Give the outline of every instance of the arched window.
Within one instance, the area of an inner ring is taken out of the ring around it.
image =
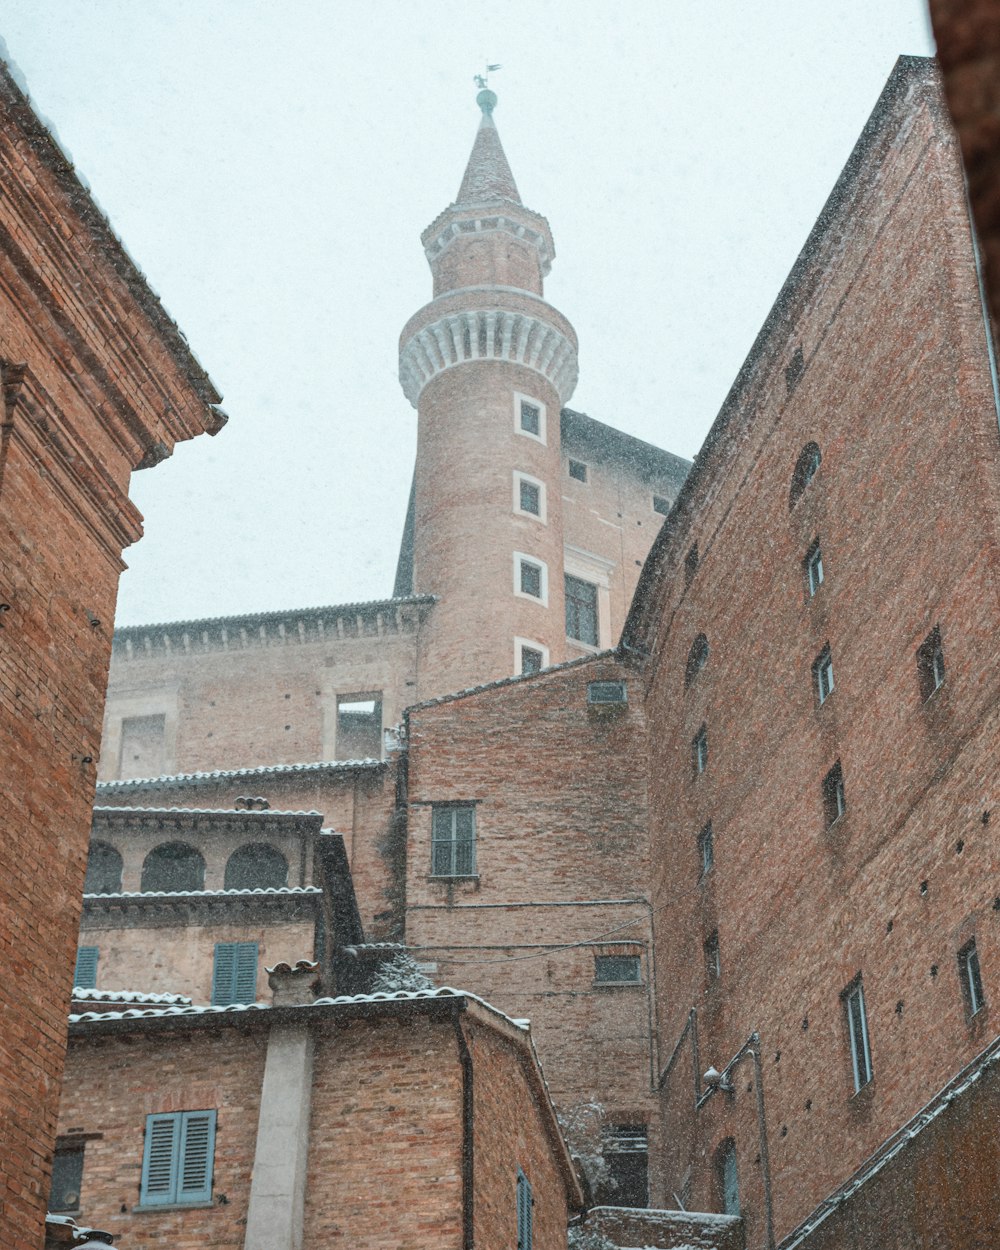
[[[789,505],[790,510],[809,485],[819,468],[822,457],[819,446],[814,442],[810,442],[803,449],[796,464],[791,483]]]
[[[89,849],[84,890],[86,894],[105,894],[120,893],[122,886],[123,861],[121,854],[113,847],[105,843],[97,842],[91,844]]]
[[[288,862],[278,850],[266,843],[251,843],[238,848],[230,857],[226,865],[224,883],[226,889],[282,888],[288,884]]]
[[[716,1168],[716,1176],[720,1205],[724,1214],[738,1216],[740,1212],[740,1205],[735,1141],[730,1137],[721,1143],[716,1152],[715,1160]]]
[[[685,686],[689,686],[697,675],[706,665],[709,655],[709,643],[705,634],[701,633],[696,637],[690,649],[685,670]]]
[[[205,861],[197,849],[181,842],[170,842],[156,847],[147,856],[143,864],[141,879],[141,890],[145,892],[154,891],[185,892],[202,890],[204,886]]]

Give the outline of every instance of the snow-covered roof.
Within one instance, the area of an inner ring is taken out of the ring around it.
[[[102,816],[141,817],[153,817],[160,819],[167,817],[221,817],[240,822],[247,820],[266,823],[270,819],[322,819],[322,814],[314,810],[294,810],[290,811],[266,809],[262,810],[219,808],[139,807],[108,805],[94,806],[94,814]]]
[[[386,760],[366,758],[357,760],[341,761],[326,761],[256,766],[224,770],[202,771],[145,778],[97,782],[97,793],[110,793],[141,788],[162,788],[247,778],[372,769],[383,769],[387,767]]]
[[[76,1002],[115,1002],[170,1006],[192,1006],[192,998],[183,995],[168,993],[152,993],[130,990],[101,990],[94,988],[73,987],[72,1000]]]
[[[315,886],[293,886],[289,887],[258,887],[247,889],[227,889],[184,891],[121,891],[114,893],[87,893],[83,895],[84,901],[104,901],[166,899],[170,900],[212,898],[220,899],[233,898],[314,896],[322,894],[322,888]]]

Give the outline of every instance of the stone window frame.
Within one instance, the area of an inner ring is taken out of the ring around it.
[[[543,525],[547,525],[547,495],[546,484],[540,479],[522,470],[513,470],[512,477],[512,508],[514,513],[519,516],[528,518]],[[523,482],[538,489],[539,507],[539,512],[533,512],[522,507],[521,496],[521,486]]]
[[[957,955],[958,967],[967,1017],[971,1021],[987,1006],[982,981],[981,970],[976,940],[973,936],[962,946]]]
[[[532,672],[541,670],[550,666],[550,655],[549,648],[543,644],[535,640],[517,636],[514,640],[514,676],[526,675],[523,666],[523,655],[525,650],[533,651],[539,653],[542,658],[539,670],[532,670]]]
[[[546,562],[537,557],[521,551],[513,551],[513,593],[517,597],[548,608],[549,600],[549,582],[548,567]],[[523,563],[537,567],[540,572],[540,592],[537,596],[522,590],[521,568]]]
[[[597,641],[593,645],[566,635],[568,645],[587,653],[599,652],[611,637],[611,610],[610,589],[611,575],[615,568],[615,563],[587,550],[568,544],[564,544],[563,565],[564,578],[568,576],[595,586],[597,590]]]
[[[869,1085],[873,1079],[870,1039],[862,976],[860,972],[841,993],[841,1000],[843,1005],[852,1067],[854,1094],[859,1093]]]
[[[513,421],[515,433],[547,446],[547,405],[541,400],[534,396],[516,391],[513,394]],[[537,408],[539,415],[539,430],[537,434],[522,427],[522,404],[527,404]]]

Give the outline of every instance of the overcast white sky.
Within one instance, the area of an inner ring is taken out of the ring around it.
[[[125,624],[384,597],[390,592],[415,448],[415,416],[397,383],[397,336],[407,318],[431,296],[419,233],[455,196],[478,121],[472,77],[489,60],[504,66],[490,81],[500,97],[496,120],[524,202],[550,219],[558,253],[545,293],[579,331],[581,378],[571,406],[684,456],[694,456],[899,54],[932,52],[923,0],[617,0],[409,0],[4,0],[2,33],[39,107],[51,119],[116,228],[220,388],[231,421],[221,435],[180,446],[171,460],[134,478],[132,494],[146,518],[146,538],[127,552],[117,620]]]

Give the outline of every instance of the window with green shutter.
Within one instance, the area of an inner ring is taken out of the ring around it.
[[[519,1167],[517,1175],[516,1197],[517,1213],[517,1250],[532,1250],[533,1244],[533,1213],[532,1188],[530,1182]]]
[[[99,948],[95,946],[84,946],[78,948],[73,983],[74,987],[85,988],[96,988],[97,967],[99,954]]]
[[[258,957],[258,944],[254,942],[235,942],[231,943],[219,943],[215,945],[211,1004],[223,1006],[256,1002],[256,988]]]
[[[140,1206],[157,1206],[206,1203],[211,1201],[216,1115],[214,1109],[148,1115],[147,1120],[141,1182]]]

